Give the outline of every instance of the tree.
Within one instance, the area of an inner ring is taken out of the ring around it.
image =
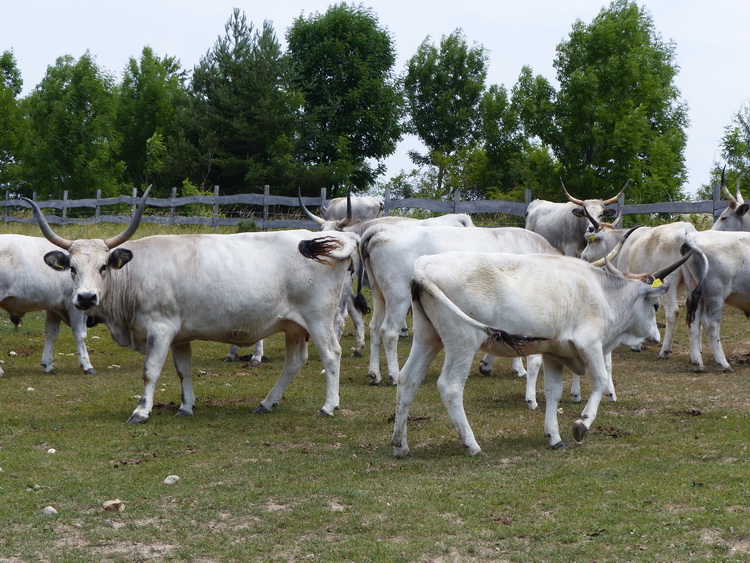
[[[686,140],[684,129],[688,124],[686,104],[680,100],[680,93],[674,83],[678,68],[675,62],[675,44],[661,40],[647,11],[630,0],[615,0],[588,25],[578,20],[566,40],[559,45],[554,65],[560,86],[557,92],[543,77],[533,77],[529,69],[525,69],[514,92],[527,133],[538,137],[544,145],[550,147],[560,166],[567,185],[583,198],[599,196],[619,188],[630,179],[627,198],[640,202],[684,199],[681,187],[686,177],[683,152]]]
[[[359,189],[369,187],[384,171],[381,161],[394,152],[401,135],[402,95],[392,72],[395,61],[395,49],[388,33],[379,27],[378,21],[372,10],[341,3],[330,7],[325,14],[296,19],[287,34],[288,50],[294,69],[294,84],[304,97],[300,158],[309,168],[316,183],[308,186],[318,188],[323,184],[332,187],[332,195],[340,195],[343,185],[350,184]]]
[[[4,189],[13,189],[17,187],[21,177],[19,154],[23,138],[24,122],[23,115],[18,98],[22,90],[22,79],[12,51],[4,51],[0,57],[0,186]]]
[[[404,83],[409,119],[409,131],[417,135],[429,150],[425,156],[414,152],[410,155],[415,164],[435,166],[437,170],[437,193],[442,193],[445,176],[452,158],[457,157],[459,150],[477,139],[477,131],[480,118],[479,106],[485,86],[487,56],[482,46],[469,48],[460,29],[447,37],[443,37],[438,48],[431,44],[429,37],[424,40],[413,57],[408,62]]]
[[[183,83],[184,77],[179,61],[172,57],[158,58],[150,47],[144,47],[139,61],[132,57],[125,70],[122,82],[118,90],[116,112],[116,124],[122,139],[118,155],[125,165],[125,181],[133,185],[150,184],[155,183],[157,187],[169,187],[165,182],[181,180],[181,178],[167,180],[162,173],[166,151],[165,139],[173,134],[178,108],[184,104],[187,97]]]
[[[115,125],[114,96],[114,83],[112,78],[98,68],[93,57],[87,52],[77,62],[69,55],[58,58],[55,65],[48,67],[46,76],[24,102],[31,124],[31,139],[22,156],[29,187],[44,197],[62,197],[63,190],[69,190],[71,198],[95,197],[98,188],[105,197],[119,194],[124,165],[116,157],[119,147],[119,138]]]
[[[200,184],[213,183],[221,185],[224,191],[230,193],[244,191],[246,185],[274,184],[290,190],[296,167],[293,156],[299,96],[288,86],[288,64],[271,24],[265,21],[262,30],[256,31],[240,10],[236,8],[225,27],[225,34],[203,58],[194,70],[190,90],[192,98],[190,108],[184,115],[186,124],[182,140],[178,139],[174,148],[186,152],[188,160],[200,163]],[[189,152],[187,139],[195,150]]]

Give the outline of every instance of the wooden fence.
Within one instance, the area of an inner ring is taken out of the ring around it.
[[[235,226],[242,221],[252,221],[261,230],[288,228],[317,228],[309,219],[278,218],[279,215],[299,215],[298,198],[271,195],[269,186],[264,186],[264,194],[219,195],[218,185],[212,195],[177,197],[175,187],[170,198],[148,198],[146,203],[149,207],[162,209],[163,213],[144,215],[142,222],[170,225],[201,225],[216,228],[220,226]],[[62,200],[37,201],[41,209],[54,209],[60,214],[46,215],[49,223],[66,225],[70,224],[129,223],[131,215],[110,215],[102,213],[102,208],[115,205],[129,204],[132,213],[139,199],[136,188],[132,194],[103,199],[99,191],[96,198],[69,200],[66,190]],[[531,190],[526,190],[525,203],[499,200],[462,200],[458,191],[452,201],[443,201],[415,198],[391,199],[389,190],[385,190],[385,215],[396,209],[422,209],[433,213],[500,214],[523,217],[531,198]],[[644,204],[624,204],[624,197],[613,207],[622,208],[622,214],[711,214],[715,220],[728,203],[721,199],[720,183],[716,182],[713,187],[713,200],[693,202],[667,202]],[[4,209],[4,222],[36,223],[27,213],[19,214],[19,208],[29,208],[28,204],[15,198],[6,191],[5,200],[0,202]],[[177,211],[181,206],[200,204],[212,208],[211,216],[182,216]],[[322,188],[320,197],[303,197],[303,203],[309,207],[318,207],[326,203],[326,189]],[[254,206],[258,211],[246,211],[227,218],[220,210],[229,206],[245,208]],[[93,208],[93,214],[85,218],[68,217],[68,209]],[[289,209],[285,214],[276,210],[280,207]],[[36,201],[36,194],[31,198]]]

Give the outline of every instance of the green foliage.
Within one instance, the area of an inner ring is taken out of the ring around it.
[[[294,71],[294,83],[303,96],[303,119],[301,123],[301,157],[306,166],[319,169],[315,174],[326,181],[321,184],[332,188],[331,197],[343,195],[343,186],[352,185],[358,189],[367,189],[383,171],[382,164],[371,165],[370,160],[378,162],[395,152],[396,144],[401,137],[402,95],[393,73],[395,51],[391,37],[379,25],[377,18],[371,9],[342,3],[330,6],[326,13],[296,19],[287,34],[288,48]]]
[[[683,153],[686,141],[687,109],[674,83],[677,69],[674,44],[660,38],[646,9],[629,0],[615,0],[588,25],[577,20],[568,38],[559,45],[555,66],[560,87],[558,92],[543,77],[532,77],[529,69],[524,70],[514,93],[526,130],[552,149],[568,186],[581,198],[606,195],[631,181],[626,198],[635,203],[685,199],[680,189],[685,177]]]
[[[236,228],[236,233],[253,232],[258,232],[262,230],[254,221],[242,220],[237,223]]]
[[[479,104],[482,98],[486,73],[487,56],[483,46],[469,47],[460,29],[442,38],[439,48],[431,44],[429,37],[422,42],[416,53],[408,62],[404,86],[409,117],[409,131],[416,134],[429,150],[428,155],[410,154],[416,164],[426,164],[437,167],[436,190],[438,194],[446,195],[444,186],[445,176],[449,167],[455,164],[459,150],[477,139],[480,116]]]
[[[19,159],[26,124],[24,121],[21,106],[18,98],[21,92],[23,82],[14,56],[11,51],[5,51],[0,56],[0,188],[13,190],[17,188],[23,177]]]
[[[154,195],[159,195],[159,188],[167,189],[175,179],[160,174],[164,171],[164,161],[167,154],[167,137],[174,133],[178,109],[185,104],[187,99],[184,84],[185,74],[177,60],[172,57],[158,58],[150,47],[144,47],[140,60],[130,59],[117,94],[116,122],[118,130],[122,136],[119,152],[120,159],[125,163],[125,181],[134,185],[153,184],[157,187]]]
[[[65,189],[73,197],[95,197],[98,188],[105,197],[119,194],[122,188],[124,163],[117,158],[121,136],[115,125],[115,96],[113,79],[98,68],[92,55],[87,52],[77,61],[68,56],[58,58],[55,65],[48,67],[46,75],[40,84],[23,103],[31,124],[30,139],[23,150],[22,157],[28,187],[44,198],[61,198]]]

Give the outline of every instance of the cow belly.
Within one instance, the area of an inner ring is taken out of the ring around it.
[[[738,293],[733,293],[728,296],[725,303],[743,312],[746,314],[750,314],[750,295]]]

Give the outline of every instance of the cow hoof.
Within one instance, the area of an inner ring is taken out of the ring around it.
[[[360,351],[356,351],[356,350],[352,353],[352,357],[356,358],[360,358],[362,357],[362,353]]]
[[[693,367],[693,372],[696,373],[706,373],[705,367],[701,365],[695,365],[694,369]]]
[[[538,405],[539,404],[535,401],[530,400],[526,400],[526,402],[530,410],[534,410],[537,409]]]
[[[490,457],[484,452],[481,449],[477,451],[472,453],[470,450],[469,453],[472,457],[477,458],[486,458]]]
[[[256,367],[260,365],[261,365],[261,361],[256,359],[257,360],[251,360],[250,363],[251,367]]]
[[[659,359],[665,359],[663,360],[669,359],[669,355],[670,355],[672,351],[670,350],[664,352],[659,354]]]
[[[222,361],[228,363],[234,362],[236,359],[236,357],[227,355]]]
[[[578,394],[571,394],[571,401],[574,403],[580,403],[581,401],[581,396]]]
[[[553,445],[550,445],[550,449],[557,451],[563,452],[567,450],[567,445],[563,442],[561,441]]]
[[[175,416],[182,417],[189,416],[193,416],[193,413],[189,411],[183,409],[179,409],[175,414]]]
[[[252,413],[257,414],[264,414],[271,413],[272,411],[261,404],[259,406],[254,409],[253,409]]]
[[[481,375],[486,376],[491,376],[492,374],[492,366],[487,363],[483,361],[481,361],[478,368]]]
[[[413,457],[413,455],[408,448],[404,449],[398,448],[394,448],[394,456],[399,459],[403,459],[409,457]]]
[[[329,413],[322,408],[318,411],[318,416],[331,418],[335,415],[333,413]]]
[[[146,422],[147,422],[148,418],[146,416],[145,418],[141,415],[132,414],[126,422],[128,424],[134,425],[137,424],[142,424]]]
[[[380,386],[382,383],[382,378],[379,376],[371,373],[367,375],[367,377],[371,386]]]
[[[724,374],[725,373],[734,373],[735,371],[730,365],[722,370]]]
[[[85,374],[96,374],[98,373],[97,370],[92,367],[92,368],[85,370]]]
[[[581,443],[587,434],[589,430],[582,421],[576,421],[573,425],[573,434],[574,438],[577,443]]]

